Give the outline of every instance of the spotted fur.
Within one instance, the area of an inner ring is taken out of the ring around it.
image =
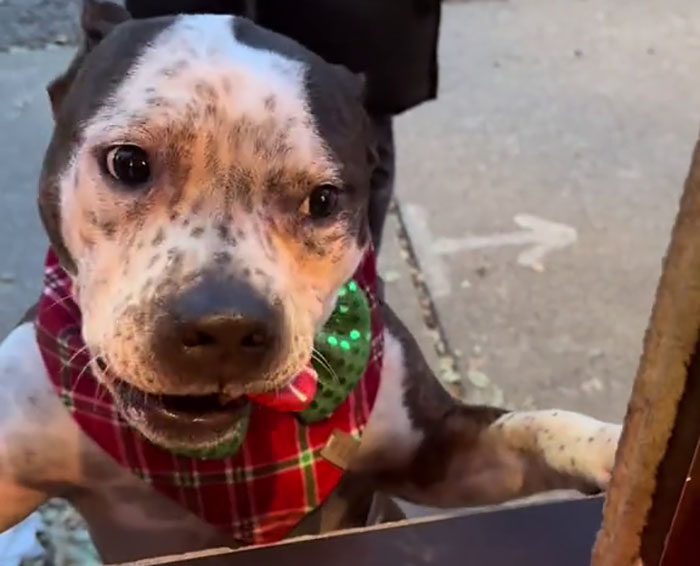
[[[358,237],[366,204],[360,198],[348,204],[333,223],[315,227],[303,213],[304,201],[315,187],[324,183],[345,187],[367,198],[370,165],[358,151],[352,161],[334,150],[332,140],[324,139],[308,88],[313,66],[324,66],[318,60],[252,47],[237,38],[238,20],[224,16],[193,16],[172,19],[151,37],[132,61],[118,87],[106,97],[96,112],[84,123],[63,169],[54,173],[59,200],[60,239],[75,265],[75,281],[84,315],[83,334],[90,351],[106,360],[111,371],[148,393],[191,394],[216,393],[222,385],[220,378],[191,379],[165,368],[149,346],[156,322],[166,314],[169,303],[214,269],[223,276],[244,280],[282,311],[284,345],[270,370],[250,384],[230,379],[222,386],[229,395],[281,386],[308,362],[314,333],[328,314],[339,286],[353,273],[363,252],[366,236]],[[152,157],[153,177],[148,186],[136,192],[127,191],[105,173],[100,160],[107,148],[121,144],[139,145]],[[83,96],[89,76],[77,76],[71,95]],[[129,21],[104,42],[117,41],[138,23]],[[324,128],[333,127],[334,115],[326,114]],[[358,97],[353,113],[362,118],[363,111]],[[361,176],[345,173],[367,169]]]
[[[102,355],[113,373],[145,392],[191,394],[218,392],[230,396],[281,385],[309,359],[313,335],[331,313],[340,285],[354,272],[368,239],[367,206],[373,149],[362,104],[362,82],[345,70],[329,65],[289,40],[256,27],[246,20],[222,16],[187,16],[134,22],[116,5],[87,0],[82,20],[87,38],[67,72],[49,87],[56,125],[40,178],[40,210],[49,238],[72,277],[84,320],[83,333],[92,356]],[[407,329],[385,304],[385,357],[377,403],[345,480],[363,492],[380,490],[423,504],[447,507],[498,502],[559,487],[590,492],[606,488],[621,427],[565,411],[510,412],[502,408],[465,406],[443,390]],[[24,323],[0,345],[0,501],[0,531],[14,524],[50,496],[68,497],[87,520],[103,560],[120,562],[232,543],[107,459],[69,416],[50,387],[31,324]],[[265,371],[246,382],[211,373],[187,379],[152,347],[151,335],[175,298],[212,277],[225,286],[245,286],[277,314],[283,344]],[[139,191],[127,191],[106,174],[100,162],[106,148],[119,143],[139,144],[153,157],[153,179]],[[330,222],[308,223],[306,198],[315,185],[333,182],[342,188],[342,211]],[[157,440],[157,430],[141,430]]]

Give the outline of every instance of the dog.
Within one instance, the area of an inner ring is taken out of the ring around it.
[[[0,375],[3,382],[0,427],[0,531],[10,528],[51,497],[65,497],[82,513],[104,561],[120,562],[217,546],[264,544],[284,537],[391,519],[391,508],[380,501],[387,496],[443,508],[498,503],[556,488],[595,493],[607,488],[622,427],[561,409],[524,412],[464,404],[448,394],[428,367],[414,339],[388,305],[378,298],[367,216],[369,178],[376,155],[363,101],[362,78],[321,59],[293,41],[233,15],[193,15],[134,20],[118,5],[87,2],[82,19],[85,41],[67,71],[48,87],[56,125],[39,180],[39,210],[51,244],[42,299],[0,345]]]

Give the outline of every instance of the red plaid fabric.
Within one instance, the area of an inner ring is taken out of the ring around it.
[[[45,264],[44,288],[40,300],[36,324],[39,347],[53,385],[81,428],[116,461],[158,490],[207,522],[226,531],[242,544],[264,544],[280,540],[308,513],[320,505],[338,483],[343,471],[324,459],[320,454],[335,429],[359,437],[367,421],[378,391],[383,352],[382,323],[375,292],[376,278],[375,258],[370,250],[355,275],[355,280],[367,294],[372,310],[372,342],[370,358],[364,375],[354,390],[329,419],[309,425],[301,424],[294,415],[256,404],[252,407],[247,434],[241,448],[235,456],[218,460],[202,460],[175,455],[147,441],[118,414],[110,394],[91,373],[88,364],[90,358],[81,336],[81,312],[72,297],[70,277],[61,269],[54,253],[50,249]]]

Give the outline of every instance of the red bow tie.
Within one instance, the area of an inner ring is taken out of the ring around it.
[[[283,389],[270,392],[257,394],[248,396],[250,400],[256,403],[280,412],[300,412],[307,408],[311,403],[316,393],[318,377],[316,372],[311,365],[309,365],[301,372],[288,384]]]

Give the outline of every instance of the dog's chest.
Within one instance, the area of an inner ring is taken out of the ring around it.
[[[148,556],[179,553],[212,546],[230,546],[235,544],[233,537],[206,523],[177,503],[163,496],[109,456],[86,434],[67,410],[51,385],[38,349],[33,325],[27,324],[15,332],[6,345],[14,354],[6,364],[5,373],[17,402],[16,413],[17,428],[22,431],[22,447],[27,453],[26,459],[18,459],[16,473],[49,495],[66,498],[77,507],[88,523],[91,535],[104,559],[109,562],[121,562]],[[379,453],[391,453],[400,448],[397,458],[417,440],[394,417],[402,406],[399,383],[403,374],[400,351],[395,340],[389,338],[387,355],[382,374],[382,386],[365,435],[359,460],[375,461]],[[336,527],[331,525],[323,531]]]

